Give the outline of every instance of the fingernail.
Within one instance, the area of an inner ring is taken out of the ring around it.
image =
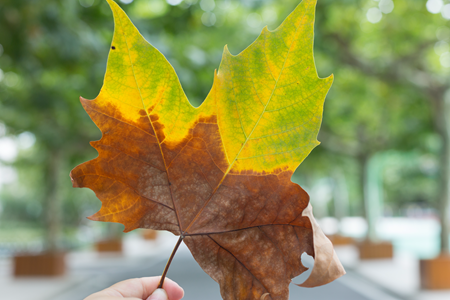
[[[168,297],[166,291],[163,289],[156,289],[153,293],[147,300],[168,300]]]

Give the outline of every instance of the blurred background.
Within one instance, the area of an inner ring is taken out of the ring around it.
[[[338,292],[350,299],[450,299],[450,263],[448,259],[450,217],[450,0],[319,0],[317,5],[314,52],[319,77],[335,76],[335,81],[326,99],[322,129],[318,139],[322,142],[300,166],[292,178],[310,194],[316,217],[332,240],[349,272],[347,280],[318,291],[307,290],[314,299],[329,299]],[[30,283],[38,289],[49,283],[41,297],[64,295],[56,286],[74,291],[93,270],[92,264],[99,263],[97,270],[130,268],[129,273],[100,278],[94,290],[122,278],[151,275],[149,270],[133,271],[146,256],[157,265],[161,255],[166,259],[176,241],[170,234],[138,231],[122,235],[123,225],[94,222],[85,219],[100,209],[100,202],[89,189],[73,189],[68,173],[77,165],[98,155],[88,143],[102,136],[79,103],[79,96],[94,99],[101,88],[113,31],[112,13],[105,0],[0,0],[0,277],[0,287],[10,289],[12,299],[22,299],[13,292]],[[275,29],[301,0],[117,0],[146,39],[164,54],[176,70],[186,94],[194,106],[200,105],[212,86],[214,69],[219,67],[224,44],[236,55],[256,39],[264,26]],[[17,255],[65,252],[68,268],[60,279],[20,279],[20,273],[13,279]],[[441,258],[447,282],[436,284],[440,291],[435,291],[425,264],[436,257]],[[108,247],[100,262],[94,252],[102,250],[98,243],[108,241],[123,241],[125,245]],[[196,299],[219,299],[215,289],[213,295],[198,295]],[[76,300],[85,297],[90,290],[73,293]],[[357,288],[365,285],[368,295]],[[153,273],[160,275],[164,264]],[[356,281],[362,273],[364,283]],[[363,253],[368,244],[370,254]]]

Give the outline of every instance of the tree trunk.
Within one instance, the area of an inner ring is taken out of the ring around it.
[[[433,117],[436,128],[441,137],[442,143],[440,166],[440,184],[439,207],[439,214],[441,226],[441,232],[440,237],[441,241],[440,248],[442,254],[449,254],[449,238],[450,230],[449,226],[450,219],[450,215],[449,211],[450,207],[450,96],[438,89],[429,89],[429,95],[433,109]]]
[[[343,173],[336,169],[333,173],[333,180],[334,186],[333,190],[334,210],[334,214],[335,218],[341,221],[344,217],[349,216],[349,201],[348,188],[346,183],[346,179]]]
[[[360,155],[358,159],[360,167],[360,184],[363,200],[364,214],[368,227],[367,239],[373,242],[378,242],[378,236],[376,232],[376,225],[382,214],[382,195],[381,178],[382,158],[379,154],[369,156],[367,153],[363,155]]]
[[[364,154],[358,155],[359,173],[360,177],[359,178],[360,193],[362,201],[361,203],[362,205],[362,213],[363,217],[367,220],[368,216],[367,211],[367,199],[366,201],[367,187],[366,185],[367,181],[367,177],[368,171],[367,173],[368,161],[368,155]]]
[[[439,204],[439,208],[441,227],[441,253],[445,254],[449,254],[449,227],[450,217],[449,212],[450,206],[449,208],[450,198],[449,200],[450,192],[450,119],[450,113],[449,104],[445,104],[445,109],[440,113],[443,113],[442,119],[443,119],[445,124],[445,128],[442,133],[442,138],[441,169],[441,184]]]
[[[45,180],[46,182],[46,188],[45,203],[44,207],[45,211],[46,239],[46,250],[49,252],[56,252],[58,249],[58,241],[61,225],[61,204],[59,200],[59,194],[58,196],[60,175],[61,155],[59,151],[52,151],[48,160]]]

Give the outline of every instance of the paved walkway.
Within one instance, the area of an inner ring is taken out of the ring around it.
[[[344,265],[346,270],[359,275],[381,290],[386,291],[400,299],[415,300],[450,300],[450,290],[436,291],[425,291],[420,289],[419,264],[418,259],[406,253],[396,253],[393,259],[359,260],[357,248],[353,246],[337,246],[335,248],[338,255]]]
[[[144,241],[136,235],[130,234],[126,236],[124,255],[100,255],[90,252],[70,254],[68,258],[69,274],[65,277],[53,279],[39,278],[31,278],[15,279],[10,276],[12,268],[9,260],[0,260],[0,290],[2,294],[1,300],[79,300],[114,283],[128,278],[160,275],[177,239],[169,233],[164,233],[155,241]],[[418,263],[414,258],[406,256],[397,256],[392,260],[358,261],[356,249],[348,246],[341,246],[336,249],[349,274],[325,286],[312,289],[306,289],[291,285],[291,299],[313,300],[329,300],[333,299],[360,300],[450,300],[450,291],[438,292],[419,291]],[[220,300],[219,286],[209,276],[204,273],[195,261],[187,248],[183,245],[177,253],[167,276],[177,281],[184,288],[186,293],[185,300]],[[312,266],[312,258],[305,255],[303,258],[306,265]],[[306,273],[293,280],[297,283],[301,282],[309,275]]]
[[[184,300],[221,300],[220,293],[218,284],[211,279],[199,266],[195,261],[186,246],[183,244],[178,251],[172,263],[168,276],[182,286],[185,290],[185,296]],[[334,299],[357,300],[397,300],[386,293],[373,288],[370,289],[369,284],[365,283],[366,289],[361,289],[362,280],[358,279],[356,275],[349,275],[345,277],[325,286],[312,289],[304,289],[291,284],[290,293],[290,299],[315,300],[327,300]],[[166,257],[153,265],[139,268],[130,268],[130,270],[123,270],[116,272],[108,272],[108,274],[99,274],[94,278],[76,288],[59,295],[55,300],[77,300],[114,283],[123,280],[133,277],[150,276],[157,276],[161,274],[166,262]],[[303,274],[302,278],[297,278],[296,282],[302,282],[306,278],[308,274]],[[355,286],[360,287],[355,290]],[[368,297],[368,293],[373,294]]]

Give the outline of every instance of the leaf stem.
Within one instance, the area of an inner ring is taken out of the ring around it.
[[[175,246],[167,263],[164,270],[159,283],[158,288],[162,288],[163,286],[164,281],[171,263],[173,259],[175,254],[185,236],[181,235],[178,240]]]

